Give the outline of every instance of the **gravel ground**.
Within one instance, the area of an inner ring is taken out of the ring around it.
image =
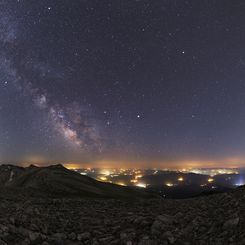
[[[196,244],[200,245],[205,244],[213,244],[217,245],[232,244],[245,244],[245,191],[242,190],[231,193],[219,194],[192,199],[180,200],[154,200],[156,199],[135,201],[125,200],[99,199],[56,199],[8,197],[1,197],[0,208],[0,245],[5,244],[41,244],[45,245],[52,244],[105,244],[119,244],[132,245],[136,244],[143,245],[160,244],[164,245],[171,244]]]

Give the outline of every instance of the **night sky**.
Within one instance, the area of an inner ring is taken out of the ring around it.
[[[228,0],[196,0],[190,1],[178,0],[107,0],[39,0],[0,0],[0,163],[28,164],[32,163],[41,164],[60,163],[81,164],[81,166],[128,166],[157,167],[222,166],[231,167],[245,165],[245,2]]]

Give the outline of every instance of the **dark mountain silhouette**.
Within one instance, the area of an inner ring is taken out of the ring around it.
[[[73,171],[67,169],[61,165],[54,165],[46,167],[42,167],[30,166],[26,168],[9,165],[2,165],[0,168],[0,188],[3,193],[17,193],[22,195],[43,196],[54,196],[65,197],[69,196],[80,197],[102,197],[125,198],[145,198],[153,196],[144,190],[137,188],[120,186],[108,183],[103,183],[86,176],[81,175]]]

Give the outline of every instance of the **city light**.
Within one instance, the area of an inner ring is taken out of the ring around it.
[[[238,173],[237,169],[224,168],[216,168],[212,169],[191,169],[188,171],[194,173],[199,174],[203,174],[211,176],[211,177],[222,174],[238,174],[239,172]],[[182,172],[184,172],[183,170],[182,168]]]
[[[122,182],[118,182],[115,184],[122,186],[126,186],[126,184]]]
[[[178,181],[182,182],[184,180],[183,177],[179,177],[178,180]]]
[[[135,179],[133,179],[129,181],[132,183],[137,183],[139,181]]]
[[[82,175],[86,175],[95,179],[99,181],[116,184],[123,186],[134,186],[144,188],[148,187],[155,188],[154,185],[163,185],[163,188],[169,188],[179,186],[187,188],[191,185],[196,185],[200,187],[205,187],[213,189],[215,185],[216,181],[214,175],[222,174],[227,176],[220,176],[225,185],[240,186],[245,184],[245,175],[239,173],[238,169],[196,169],[193,171],[193,169],[174,169],[176,170],[164,169],[131,169],[113,168],[109,169],[91,168],[85,168],[81,169],[73,169]],[[201,175],[205,176],[206,181],[196,179],[194,175],[187,175],[193,172],[197,172]],[[226,175],[228,174],[232,173],[232,175]],[[187,172],[182,172],[184,170]],[[147,176],[147,178],[143,177]]]
[[[103,169],[102,171],[101,169],[101,174],[104,175],[108,175],[106,176],[110,175],[110,171],[108,170]]]
[[[140,183],[136,184],[137,187],[146,188],[146,184],[142,183]]]
[[[141,173],[140,175],[136,175],[135,178],[135,179],[142,178],[142,177]]]
[[[235,186],[241,186],[245,185],[245,181],[244,180],[241,176],[239,179],[235,184]]]
[[[235,186],[243,186],[245,183],[241,182],[237,182],[239,183],[235,183]]]

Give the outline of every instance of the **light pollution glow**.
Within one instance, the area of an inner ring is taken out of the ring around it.
[[[134,160],[122,161],[118,160],[118,161],[109,160],[97,161],[89,163],[67,163],[63,164],[68,168],[72,168],[85,167],[112,168],[116,167],[125,168],[157,168],[161,169],[165,168],[172,169],[186,169],[186,170],[194,168],[236,168],[245,167],[245,158],[244,160],[239,158],[228,158],[230,159],[226,159],[217,161],[195,161],[191,160],[189,161],[187,160],[181,161],[175,160],[177,161],[158,161],[154,162],[146,161],[139,161],[135,162]]]
[[[167,160],[159,161],[161,160],[151,161],[147,161],[145,160],[141,161],[129,160],[131,159],[125,160],[119,160],[121,159],[113,160],[98,160],[92,161],[94,160],[84,162],[82,161],[75,161],[65,162],[61,159],[57,159],[50,161],[47,157],[39,155],[32,155],[26,156],[20,162],[13,159],[13,161],[3,162],[0,158],[0,163],[7,163],[14,164],[22,166],[27,166],[31,164],[42,166],[59,163],[64,165],[65,167],[69,169],[88,168],[104,168],[102,169],[111,168],[143,168],[174,169],[188,170],[195,168],[238,168],[245,167],[245,158],[227,158],[219,160],[214,161],[210,160]]]

